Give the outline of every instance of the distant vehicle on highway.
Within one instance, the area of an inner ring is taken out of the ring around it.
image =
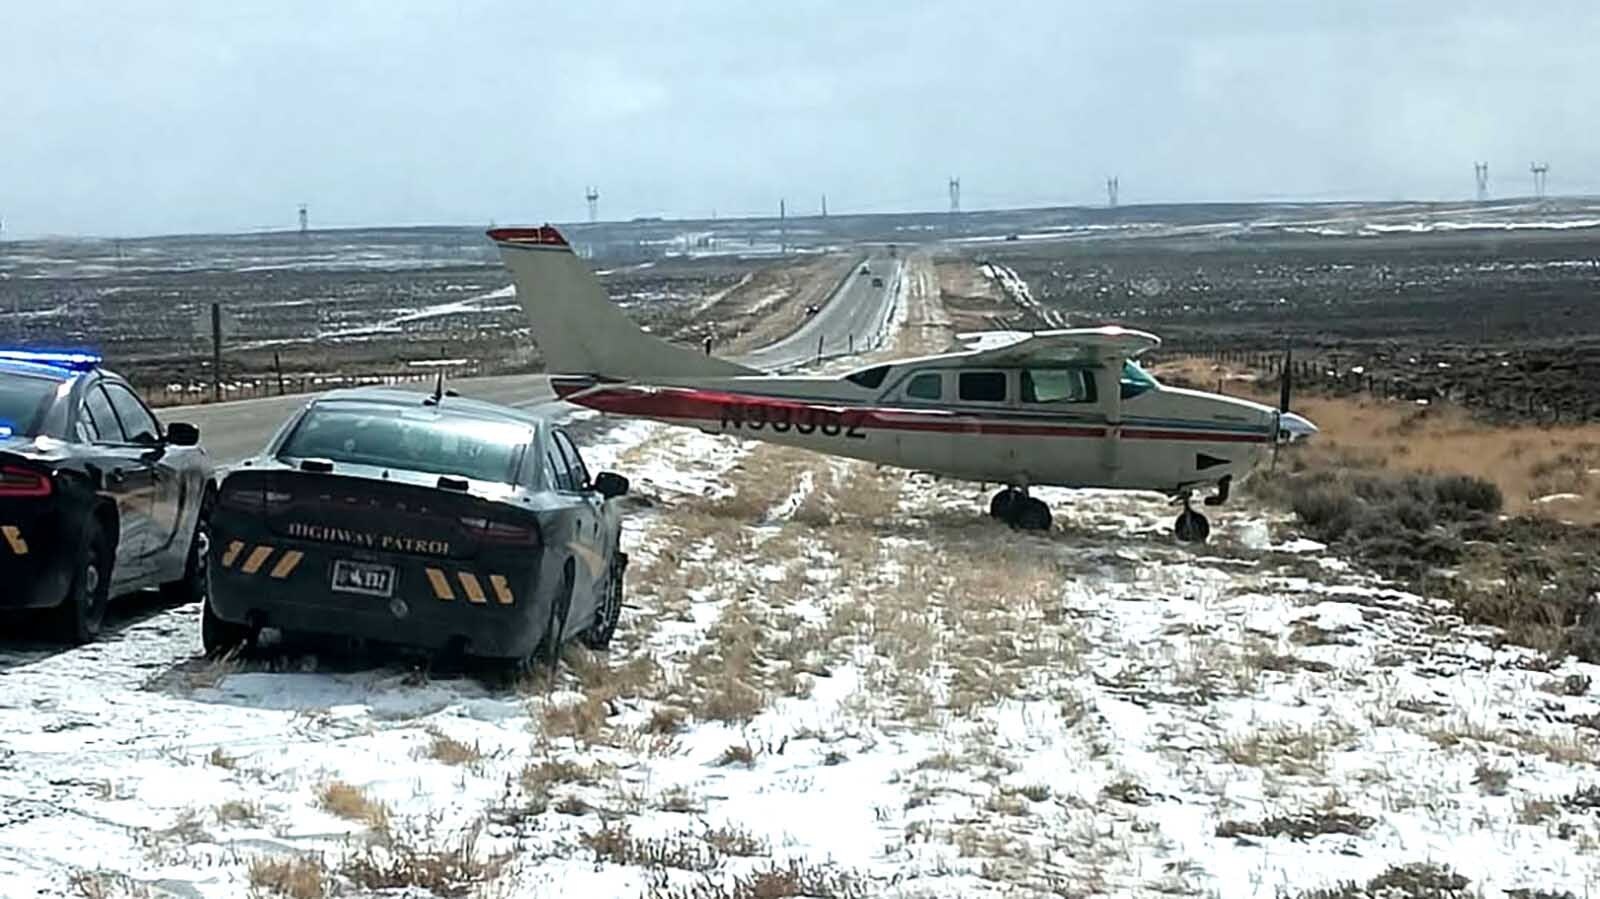
[[[871,281],[873,287],[884,287],[884,282],[882,277],[873,277],[872,282]]]
[[[163,427],[124,379],[100,367],[100,357],[89,354],[0,351],[0,581],[0,609],[49,609],[55,636],[77,644],[97,637],[111,596],[157,585],[176,599],[197,600],[203,597],[207,507],[213,491],[211,460],[200,446],[198,428],[181,422]]]
[[[858,273],[863,276],[870,274],[870,267],[868,263],[863,263]]]
[[[620,549],[620,513],[613,501],[628,491],[628,480],[612,472],[591,476],[575,442],[562,427],[512,408],[451,396],[440,388],[431,395],[377,388],[332,391],[301,407],[259,455],[231,470],[221,484],[212,526],[210,593],[202,615],[202,643],[208,654],[253,644],[264,627],[526,663],[541,654],[553,659],[564,640],[577,637],[596,650],[608,646],[619,621],[627,556]]]

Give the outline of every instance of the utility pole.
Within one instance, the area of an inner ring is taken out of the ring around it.
[[[1108,208],[1113,209],[1118,208],[1119,198],[1119,177],[1115,175],[1107,177],[1105,181],[1108,200]]]
[[[827,209],[827,197],[825,193],[821,195],[820,210],[820,214],[822,218],[826,218],[828,214]]]
[[[221,348],[222,332],[220,303],[211,303],[211,327],[213,346],[213,402],[219,402],[221,398],[221,365],[222,355]]]
[[[299,234],[302,239],[306,237],[308,233],[308,207],[306,203],[301,203],[298,208],[298,212]]]
[[[1476,198],[1479,203],[1486,202],[1488,198],[1488,190],[1489,168],[1487,162],[1474,163],[1476,188]]]
[[[947,229],[950,233],[954,233],[960,211],[960,179],[956,176],[950,176],[948,180],[949,206],[949,217]]]
[[[780,221],[779,225],[780,235],[780,255],[787,255],[786,228],[786,200],[780,198]]]
[[[1534,163],[1529,166],[1534,179],[1535,197],[1541,200],[1545,198],[1547,187],[1547,175],[1549,168],[1548,163]]]
[[[598,205],[599,195],[597,187],[593,186],[586,187],[585,197],[587,203],[588,217],[589,223],[594,225],[598,220]]]

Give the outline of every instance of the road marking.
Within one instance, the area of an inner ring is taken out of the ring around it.
[[[453,591],[442,570],[430,567],[425,569],[427,578],[438,599],[448,601],[455,599]]]
[[[29,547],[22,536],[19,527],[8,525],[0,529],[14,554],[18,556],[28,555]]]
[[[270,572],[270,577],[277,579],[284,579],[292,573],[303,558],[303,552],[291,549],[284,554]]]
[[[255,574],[272,554],[274,548],[266,544],[255,548],[248,557],[241,568],[242,572],[246,574]]]

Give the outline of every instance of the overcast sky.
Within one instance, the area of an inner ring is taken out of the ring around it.
[[[602,217],[731,215],[814,210],[825,191],[832,212],[943,208],[948,175],[961,176],[965,208],[1103,202],[1103,177],[1119,174],[1123,203],[1222,200],[1470,197],[1474,160],[1489,160],[1494,194],[1529,193],[1529,161],[1549,160],[1552,193],[1600,193],[1600,2],[1493,3],[1462,0],[1127,0],[966,3],[917,0],[542,3],[468,0],[265,0],[7,3],[0,15],[0,211],[7,237],[56,233],[116,235],[293,227],[297,203],[309,202],[313,225],[581,221],[586,183],[599,186]]]

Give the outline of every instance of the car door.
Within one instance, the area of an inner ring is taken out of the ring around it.
[[[102,385],[130,443],[143,448],[150,479],[150,527],[145,553],[150,558],[152,567],[162,567],[166,556],[184,545],[178,538],[184,493],[183,452],[166,447],[159,423],[139,398],[126,385],[106,379]]]
[[[569,491],[577,502],[576,545],[573,549],[582,561],[574,594],[581,593],[588,605],[594,602],[608,575],[608,559],[605,544],[608,535],[602,533],[601,523],[604,517],[604,498],[592,488],[592,481],[574,442],[563,429],[557,428],[552,431],[553,442],[563,458],[568,474]],[[575,601],[573,615],[576,620],[589,621],[589,609],[580,617]]]
[[[145,578],[150,572],[147,551],[150,530],[153,483],[153,466],[147,455],[147,448],[133,444],[126,435],[101,382],[95,381],[86,389],[77,409],[76,434],[89,445],[90,461],[100,473],[100,492],[116,504],[119,523],[112,576],[113,589],[118,589]]]

